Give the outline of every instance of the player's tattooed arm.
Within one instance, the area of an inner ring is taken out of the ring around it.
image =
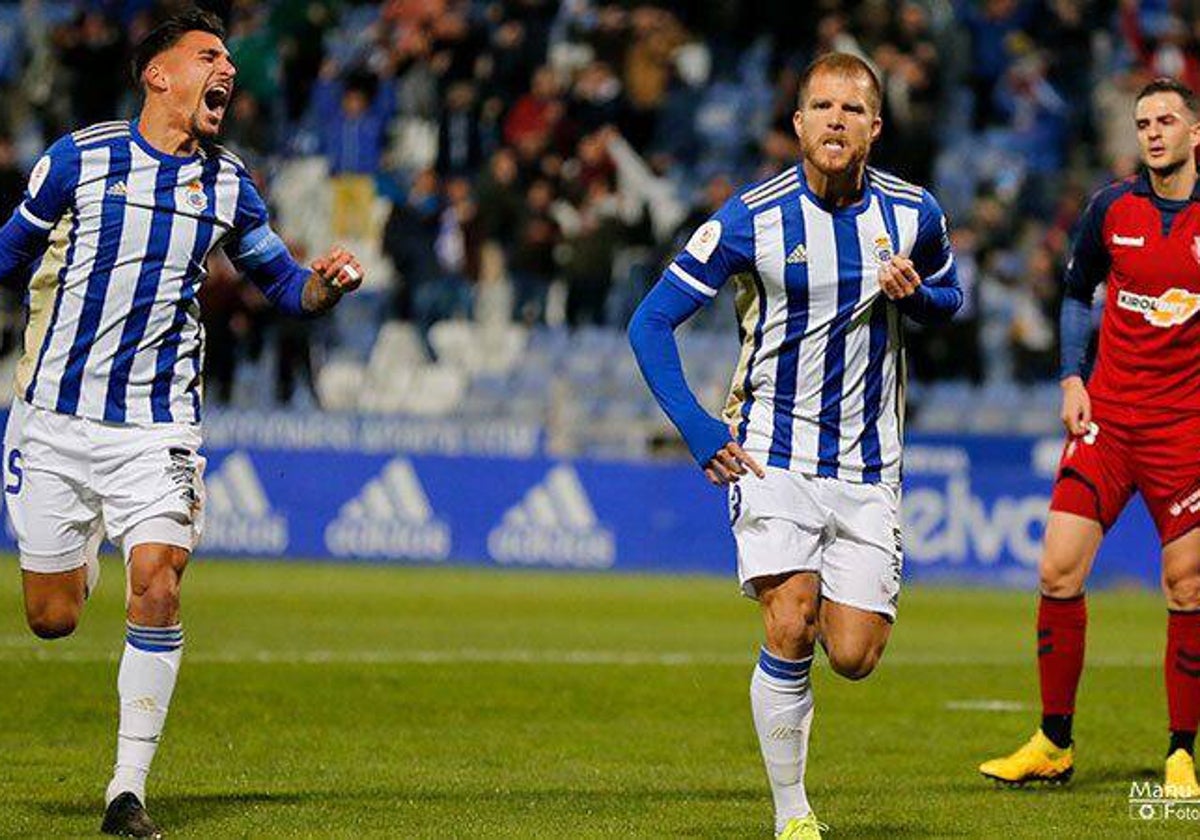
[[[303,290],[302,303],[303,310],[310,314],[318,314],[329,310],[340,300],[343,295],[356,289],[361,285],[364,275],[363,268],[357,259],[351,253],[340,247],[334,247],[326,254],[314,261],[311,266],[312,270]]]

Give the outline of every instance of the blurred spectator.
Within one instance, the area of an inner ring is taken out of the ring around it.
[[[200,288],[199,297],[205,334],[204,352],[205,392],[206,401],[218,405],[229,405],[232,400],[237,363],[243,352],[247,351],[246,339],[255,332],[252,328],[254,304],[247,286],[242,283],[236,270],[221,251],[216,251],[208,262],[208,275]]]
[[[606,301],[611,288],[614,256],[621,242],[622,228],[618,215],[615,197],[606,181],[599,180],[591,183],[583,200],[576,228],[566,239],[564,273],[567,284],[566,318],[569,325],[576,326],[587,324],[599,325],[604,323]]]
[[[620,117],[622,87],[620,81],[605,62],[593,61],[582,69],[576,78],[571,90],[571,97],[568,104],[568,115],[577,130],[585,134],[593,132],[605,126],[615,124]]]
[[[83,12],[72,24],[60,28],[55,35],[59,61],[69,75],[68,89],[75,128],[113,119],[122,93],[127,89],[126,74],[122,72],[128,47],[119,28],[99,11]]]
[[[1119,176],[1132,174],[1138,163],[1139,148],[1136,133],[1133,129],[1133,118],[1137,93],[1150,79],[1149,74],[1131,68],[1108,75],[1097,84],[1092,94],[1099,142],[1098,157],[1105,169]]]
[[[1037,6],[1030,0],[980,0],[977,7],[975,0],[955,0],[954,7],[970,35],[972,60],[970,84],[974,99],[973,126],[978,131],[1001,120],[995,110],[995,88],[1008,70],[1012,59],[1012,48],[1032,21]]]
[[[314,322],[306,319],[278,317],[271,310],[277,354],[277,365],[274,392],[276,405],[286,406],[292,403],[298,385],[302,385],[314,400],[318,399],[315,385],[312,354],[313,350]],[[302,244],[292,240],[287,245],[298,262],[304,265],[307,261],[307,254]]]
[[[633,41],[625,57],[625,84],[629,107],[623,126],[623,132],[637,148],[645,147],[654,136],[657,122],[657,112],[663,106],[672,77],[675,52],[685,41],[685,32],[677,19],[668,11],[648,6],[638,6],[631,15]]]
[[[20,284],[10,282],[0,286],[0,356],[7,355],[20,347],[25,324],[23,308],[24,300],[24,290]],[[26,178],[17,166],[15,146],[8,137],[0,136],[0,218],[7,219],[15,211],[23,196]]]
[[[505,143],[518,148],[534,148],[539,152],[547,148],[552,135],[564,113],[563,105],[559,99],[559,85],[553,69],[544,65],[535,71],[530,90],[515,102],[505,122],[503,135]]]
[[[476,101],[475,87],[470,82],[455,82],[447,92],[445,108],[439,122],[437,169],[441,177],[472,177],[478,170],[483,158],[483,142],[480,123],[481,113]]]
[[[320,126],[322,151],[329,161],[332,190],[332,230],[334,237],[363,237],[368,231],[376,194],[374,177],[380,169],[388,122],[394,107],[394,90],[390,66],[373,79],[364,74],[355,74],[345,81],[339,79],[337,66],[327,61],[313,94],[313,109]]]
[[[417,174],[405,201],[395,203],[385,226],[383,242],[384,251],[393,264],[399,280],[393,309],[398,318],[418,321],[426,328],[432,323],[431,314],[423,305],[436,296],[424,290],[427,285],[437,285],[439,278],[437,243],[440,231],[442,206],[437,175],[430,169]]]
[[[554,276],[555,268],[554,253],[561,240],[561,232],[550,211],[554,197],[552,185],[544,179],[538,179],[529,187],[517,227],[515,241],[509,260],[509,274],[514,290],[514,317],[523,323],[534,324],[544,320],[547,293]]]
[[[308,107],[313,87],[323,60],[324,34],[336,24],[339,0],[305,0],[305,2],[277,2],[270,5],[269,25],[277,43],[284,89],[285,115],[289,121],[298,121]]]

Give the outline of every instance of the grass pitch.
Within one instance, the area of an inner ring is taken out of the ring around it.
[[[748,710],[748,680],[759,638],[758,613],[729,580],[199,561],[189,571],[184,592],[187,645],[181,677],[149,790],[150,811],[172,837],[771,837],[771,807]],[[817,707],[808,781],[811,800],[834,838],[1194,836],[1200,822],[1139,822],[1129,817],[1130,782],[1160,779],[1167,729],[1160,667],[1166,615],[1158,596],[1135,590],[1092,596],[1088,667],[1081,692],[1078,774],[1066,789],[997,790],[976,774],[978,761],[1017,746],[1033,731],[1037,713],[1031,598],[1028,594],[910,587],[903,596],[899,623],[881,669],[861,684],[845,682],[822,665],[814,669]],[[68,837],[95,834],[112,757],[115,723],[115,672],[123,633],[121,568],[112,560],[75,638],[40,643],[23,628],[16,562],[7,557],[0,594],[0,836]]]

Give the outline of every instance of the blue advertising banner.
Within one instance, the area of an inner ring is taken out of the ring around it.
[[[557,460],[543,455],[538,431],[504,426],[463,428],[432,422],[337,418],[282,419],[226,416],[208,427],[206,526],[200,556],[311,558],[355,562],[429,563],[725,574],[734,577],[736,563],[725,492],[710,486],[691,464]],[[993,585],[1033,586],[1060,440],[1025,437],[921,436],[908,441],[903,504],[907,580],[963,580]],[[1106,538],[1094,572],[1097,581],[1158,583],[1158,541],[1144,507],[1137,500]],[[10,534],[3,534],[0,544],[14,548]]]

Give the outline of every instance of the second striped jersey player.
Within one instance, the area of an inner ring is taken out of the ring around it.
[[[766,638],[751,680],[751,708],[775,805],[775,835],[786,840],[814,840],[822,831],[808,803],[804,777],[814,705],[809,676],[818,633],[834,671],[853,680],[868,676],[882,656],[897,609],[902,563],[899,520],[904,374],[902,315],[927,324],[950,318],[962,301],[943,213],[928,191],[865,165],[880,128],[880,87],[870,67],[855,56],[833,53],[816,60],[803,75],[793,122],[803,155],[797,165],[740,192],[699,228],[643,301],[630,326],[630,340],[648,385],[712,483],[727,486],[741,589],[761,604]],[[686,385],[672,331],[717,295],[725,283],[734,283],[741,349],[722,418],[709,416]]]
[[[726,282],[733,282],[742,346],[724,414],[745,450],[769,465],[808,474],[871,483],[900,481],[903,377],[901,311],[926,321],[938,310],[915,301],[891,305],[878,286],[877,271],[897,254],[911,258],[926,288],[944,288],[948,297],[956,296],[954,266],[943,213],[929,192],[881,171],[868,167],[862,200],[851,208],[834,211],[808,187],[802,166],[796,166],[731,198],[710,221],[701,226],[667,269],[665,279],[700,304],[709,301]]]

